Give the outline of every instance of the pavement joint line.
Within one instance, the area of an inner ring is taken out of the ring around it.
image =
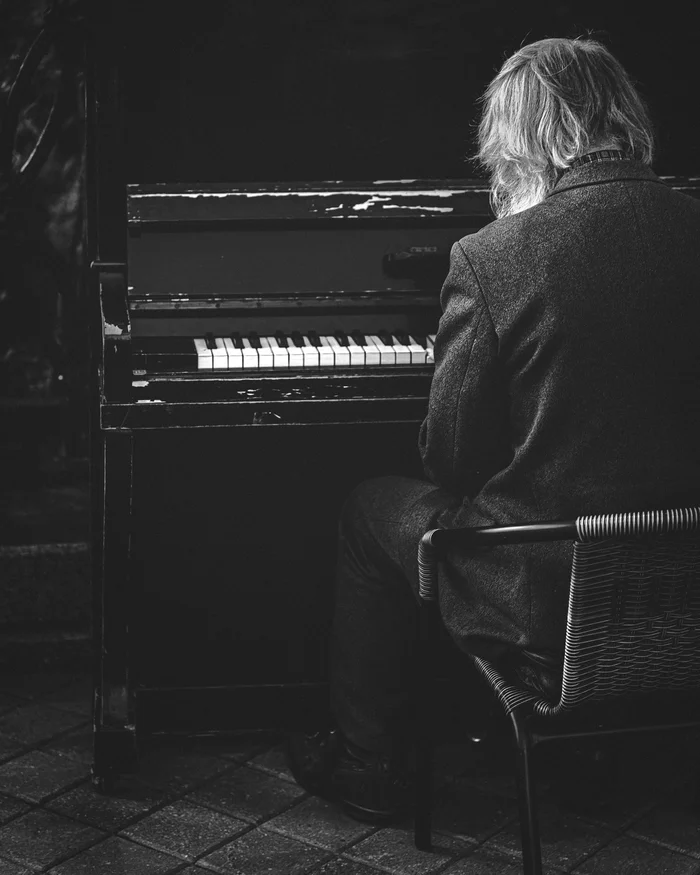
[[[351,840],[337,848],[333,849],[309,839],[300,839],[288,832],[282,830],[278,827],[270,826],[271,822],[283,812],[280,812],[263,823],[258,825],[266,831],[272,832],[278,835],[294,838],[317,849],[328,851],[338,856],[373,835],[380,831],[381,827],[377,826],[371,827],[368,833]],[[300,805],[313,796],[307,795],[307,797],[300,800],[295,804]],[[371,825],[367,824],[368,828]]]
[[[88,542],[61,542],[59,543],[27,544],[13,545],[0,545],[0,558],[30,558],[42,556],[84,555],[89,554],[90,546]]]
[[[684,849],[677,845],[654,837],[640,834],[632,830],[625,833],[626,836],[635,840],[648,844],[658,846],[694,860],[700,860],[700,851],[695,851],[688,849]]]

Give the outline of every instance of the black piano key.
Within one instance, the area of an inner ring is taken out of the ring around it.
[[[209,332],[205,334],[205,342],[208,349],[213,350],[217,348],[216,340],[213,333]]]
[[[406,332],[397,330],[393,333],[400,345],[407,346],[410,344],[409,336]]]
[[[252,331],[248,333],[248,339],[252,348],[257,349],[261,349],[261,341],[256,331]]]
[[[351,332],[351,336],[356,345],[364,348],[367,344],[366,338],[364,334],[358,330],[354,330],[356,331]]]
[[[336,330],[333,335],[336,339],[340,345],[345,347],[348,346],[348,339],[345,333],[339,330]]]
[[[418,335],[414,334],[410,336],[412,336],[417,344],[418,344],[425,349],[427,349],[427,336],[423,335]]]
[[[317,332],[312,330],[308,332],[308,338],[311,345],[317,348],[322,346],[319,336]]]
[[[384,329],[379,330],[377,335],[385,346],[394,346],[392,335]]]
[[[243,340],[239,332],[233,332],[230,336],[234,346],[234,348],[239,349],[243,349],[244,345]]]
[[[303,348],[305,345],[304,339],[302,335],[299,331],[293,331],[291,334],[291,338],[294,346]]]
[[[280,347],[284,348],[288,348],[288,340],[285,334],[280,330],[275,333],[275,337]]]

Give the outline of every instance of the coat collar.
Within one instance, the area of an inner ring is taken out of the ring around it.
[[[637,160],[631,159],[622,161],[597,161],[581,165],[564,172],[547,197],[550,197],[568,189],[609,182],[630,180],[639,181],[648,181],[663,184],[657,175],[648,166]]]

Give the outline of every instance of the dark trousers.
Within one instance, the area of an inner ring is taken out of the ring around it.
[[[422,531],[413,531],[415,517],[409,509],[435,488],[432,484],[403,477],[385,477],[364,482],[352,492],[343,509],[340,522],[339,549],[331,646],[331,709],[337,725],[348,740],[364,750],[389,753],[406,737],[411,718],[412,684],[415,673],[415,646],[419,605],[417,593],[417,550]]]

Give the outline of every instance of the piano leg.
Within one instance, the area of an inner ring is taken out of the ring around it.
[[[93,436],[93,455],[91,475],[93,498],[93,613],[94,635],[94,762],[92,772],[93,785],[101,792],[110,792],[120,774],[132,771],[136,768],[136,746],[133,691],[130,684],[128,655],[128,619],[131,610],[132,584],[130,563],[133,468],[133,437],[131,433],[107,433],[99,432]]]

